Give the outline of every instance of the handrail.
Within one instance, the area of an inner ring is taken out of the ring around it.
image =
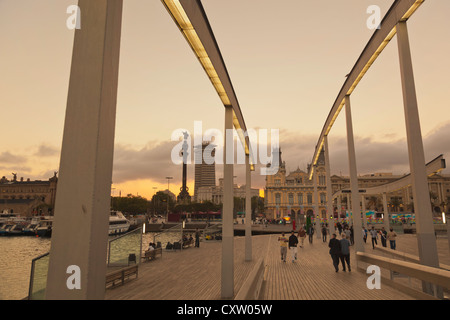
[[[404,259],[404,261],[406,261],[414,263],[420,263],[420,259],[418,256],[399,251],[383,247],[375,247],[375,250],[384,253],[392,255],[392,256]],[[450,271],[450,266],[440,263],[438,268]]]
[[[264,278],[265,267],[264,258],[260,258],[255,265],[250,273],[236,296],[234,300],[258,300],[263,282]]]
[[[358,261],[374,264],[381,268],[385,268],[391,271],[400,273],[435,285],[443,288],[450,289],[450,271],[415,263],[388,258],[363,252],[357,252],[356,255]]]

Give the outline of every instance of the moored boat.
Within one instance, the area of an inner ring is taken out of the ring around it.
[[[34,230],[36,231],[36,235],[40,237],[51,237],[52,231],[52,229],[53,217],[42,217],[39,223],[39,226]]]
[[[110,212],[109,221],[109,235],[117,235],[128,232],[130,228],[130,221],[124,216],[122,212],[118,211],[111,210]]]
[[[8,233],[10,229],[11,228],[15,225],[14,224],[6,222],[0,227],[0,236],[6,236]]]

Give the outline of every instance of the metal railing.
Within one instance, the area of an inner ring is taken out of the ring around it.
[[[183,228],[183,224],[181,223],[174,226],[164,230],[162,232],[156,233],[153,237],[153,243],[157,244],[157,246],[161,246],[163,248],[176,251],[177,249],[182,250]],[[176,244],[178,242],[179,246]],[[169,247],[168,248],[168,244],[170,244]],[[172,246],[170,249],[170,245]]]
[[[389,271],[389,278],[383,277],[385,282],[402,291],[420,298],[430,299],[434,298],[441,299],[448,299],[444,297],[443,291],[450,292],[450,271],[444,269],[427,266],[414,262],[400,260],[363,252],[356,252],[356,258],[358,262],[358,267],[361,269],[360,262],[367,263]],[[406,277],[408,280],[408,286],[395,281],[395,278]],[[420,287],[425,285],[423,284],[431,284],[432,292],[426,292]],[[406,260],[412,260],[411,255],[402,254],[395,252],[398,257],[402,257]],[[411,280],[413,279],[419,280],[413,285]]]

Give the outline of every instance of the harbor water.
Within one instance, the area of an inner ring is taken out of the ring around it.
[[[19,300],[25,298],[28,294],[29,282],[31,270],[31,260],[50,251],[51,242],[50,238],[40,238],[29,236],[20,236],[18,237],[0,237],[0,300]]]
[[[0,300],[20,300],[26,298],[28,294],[32,260],[37,257],[50,251],[51,243],[51,238],[44,238],[28,236],[19,236],[17,237],[0,237]],[[144,234],[142,238],[142,251],[146,250],[150,242],[161,242],[163,249],[168,241],[173,242],[178,241],[181,237],[180,232],[169,232],[164,234],[150,233]],[[110,237],[111,241],[115,237]]]

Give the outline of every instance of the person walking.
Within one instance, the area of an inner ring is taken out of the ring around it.
[[[200,238],[200,232],[197,227],[195,234],[195,247],[199,248]]]
[[[323,242],[326,242],[327,240],[327,229],[323,223],[322,227],[321,232],[322,230],[322,236]]]
[[[304,227],[300,227],[299,231],[298,232],[298,236],[300,239],[300,247],[303,248],[305,237],[306,239],[306,231],[302,228]]]
[[[285,237],[285,233],[283,232],[281,237],[278,238],[279,244],[280,242],[280,246],[281,260],[284,262],[286,262],[287,248],[288,243],[288,239]]]
[[[295,236],[295,232],[293,230],[289,238],[288,243],[289,249],[291,253],[292,262],[294,263],[297,258],[297,246],[299,241],[298,240],[297,236]]]
[[[354,225],[350,226],[350,239],[351,245],[354,245],[354,231],[353,226]]]
[[[366,228],[364,227],[362,228],[363,236],[364,243],[366,243],[367,237],[367,233],[368,233]]]
[[[342,232],[342,226],[340,222],[339,223],[338,221],[337,226],[339,233],[340,235]]]
[[[309,225],[309,227],[307,231],[309,238],[309,243],[312,244],[313,242],[314,229],[313,225]]]
[[[383,247],[387,247],[387,232],[383,226],[382,229],[380,232],[380,236],[382,244]]]
[[[341,249],[339,240],[336,239],[336,234],[333,234],[328,246],[330,247],[329,253],[331,256],[333,263],[334,268],[335,266],[335,271],[337,272],[339,271],[338,267],[341,253]]]
[[[345,234],[341,234],[342,238],[340,241],[339,239],[341,251],[341,255],[340,257],[344,273],[346,270],[346,262],[349,272],[351,272],[350,259],[350,241],[347,240]]]
[[[351,239],[351,232],[347,224],[344,228],[343,233],[345,234],[347,239]]]
[[[370,231],[371,238],[372,242],[373,249],[375,248],[375,244],[377,244],[378,234],[378,233],[374,228],[374,227],[373,225]]]
[[[387,239],[388,239],[390,243],[390,247],[392,250],[396,250],[396,239],[397,235],[393,230],[393,228],[390,228],[390,232],[388,233],[387,234]]]

